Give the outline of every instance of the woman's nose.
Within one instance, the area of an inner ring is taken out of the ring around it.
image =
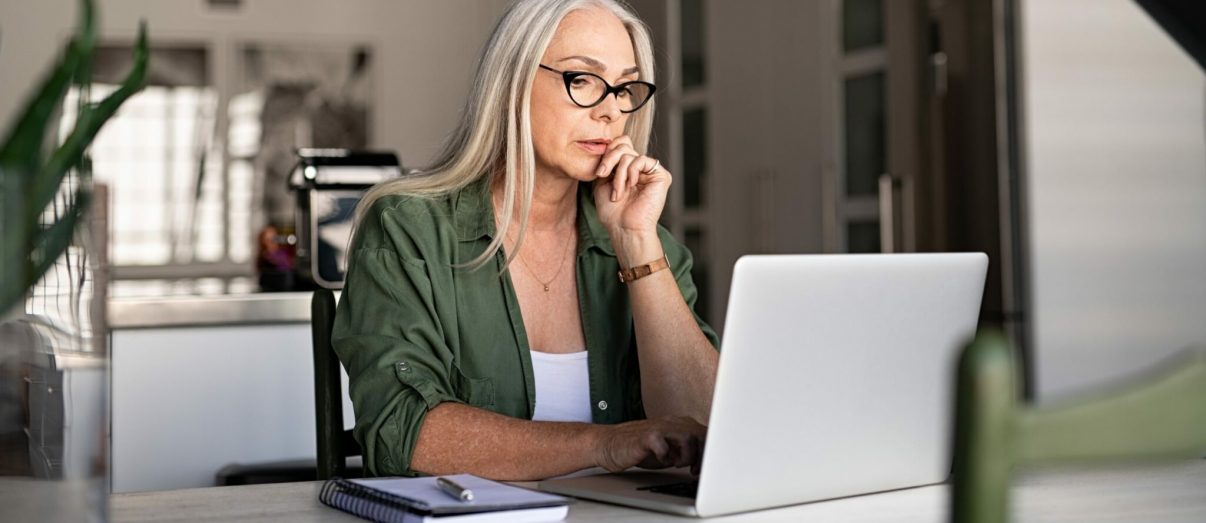
[[[622,114],[616,93],[609,93],[599,104],[592,108],[593,116],[597,119],[603,119],[610,123],[616,121]]]

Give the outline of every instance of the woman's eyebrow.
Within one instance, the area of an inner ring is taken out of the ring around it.
[[[557,63],[570,60],[578,60],[600,71],[606,70],[605,64],[593,58],[579,55],[574,55],[558,60]],[[639,72],[639,67],[634,66],[623,71],[621,76],[627,76]]]

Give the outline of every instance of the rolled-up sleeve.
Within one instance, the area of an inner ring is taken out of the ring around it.
[[[372,208],[360,226],[349,257],[349,267],[338,307],[332,338],[334,349],[348,372],[350,393],[356,416],[354,435],[363,448],[365,466],[372,475],[414,475],[410,465],[420,428],[428,410],[445,401],[459,402],[451,382],[452,354],[446,345],[435,307],[433,291],[425,262],[407,247],[414,244],[402,228],[382,223],[381,213]]]

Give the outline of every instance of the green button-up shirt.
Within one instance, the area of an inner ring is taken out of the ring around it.
[[[410,460],[426,413],[441,402],[458,402],[517,418],[530,419],[535,409],[536,391],[528,342],[517,297],[508,273],[500,275],[506,258],[501,250],[478,271],[460,267],[484,252],[496,232],[488,185],[484,179],[446,197],[430,199],[398,195],[377,199],[364,217],[353,240],[344,290],[339,301],[332,343],[350,378],[350,393],[356,416],[355,436],[363,448],[365,466],[373,475],[412,475]],[[618,263],[609,236],[598,219],[589,184],[581,184],[578,197],[577,278],[580,314],[588,355],[589,384],[593,422],[610,424],[643,418],[636,340],[627,288],[617,280]],[[659,226],[659,235],[677,283],[692,311],[698,294],[690,276],[691,253]],[[696,320],[713,347],[720,346],[715,331],[696,315]]]

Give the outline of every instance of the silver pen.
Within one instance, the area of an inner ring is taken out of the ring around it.
[[[462,486],[444,477],[437,477],[436,482],[440,489],[451,496],[463,502],[473,501],[474,497],[473,492],[469,489]]]

